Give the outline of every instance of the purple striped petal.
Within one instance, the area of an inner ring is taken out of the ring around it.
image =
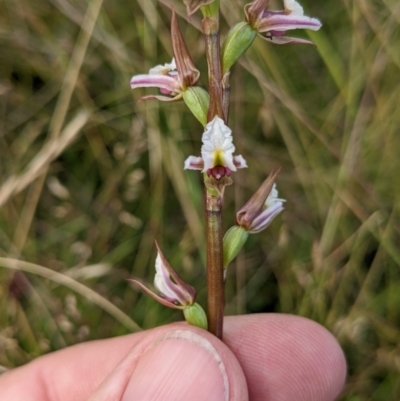
[[[201,170],[203,170],[204,166],[204,162],[202,157],[189,156],[185,161],[184,164],[184,169]]]
[[[180,91],[180,87],[178,79],[167,75],[144,74],[142,75],[136,75],[131,78],[130,84],[132,89],[143,87],[156,87],[165,90],[171,94],[174,94]]]
[[[127,280],[135,284],[141,288],[144,292],[163,305],[171,308],[183,310],[184,306],[177,305],[164,298],[161,297],[149,289],[143,284],[138,280],[134,279],[129,279]]]
[[[233,156],[233,162],[236,168],[248,168],[246,160],[241,156],[243,155],[235,155],[237,156]]]
[[[296,29],[308,29],[316,31],[320,29],[322,25],[318,19],[305,16],[291,15],[270,13],[269,11],[268,15],[262,18],[257,25],[257,29],[259,33],[268,32],[273,30],[278,31],[284,31]]]
[[[258,216],[254,218],[250,227],[249,233],[257,233],[265,229],[271,222],[274,218],[276,216],[283,210],[283,206],[282,202],[276,202],[271,206],[262,211]]]

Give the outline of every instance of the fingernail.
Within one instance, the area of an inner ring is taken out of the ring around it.
[[[122,401],[178,401],[182,400],[201,401],[220,401],[229,399],[228,379],[224,363],[216,349],[207,339],[192,331],[186,330],[175,330],[161,337],[148,347],[141,355],[137,363],[123,395]]]

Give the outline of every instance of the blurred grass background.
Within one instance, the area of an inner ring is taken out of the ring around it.
[[[201,174],[181,170],[186,156],[200,154],[202,128],[182,103],[164,104],[153,102],[136,104],[137,99],[153,90],[130,90],[129,77],[171,59],[168,6],[174,5],[181,18],[179,22],[196,65],[206,72],[199,15],[185,21],[185,8],[179,0],[115,2],[104,0],[79,1],[75,0],[3,0],[0,4],[0,367],[12,368],[41,355],[78,342],[123,334],[181,319],[180,314],[160,306],[128,285],[125,279],[134,276],[151,283],[154,276],[155,237],[172,264],[198,289],[198,301],[205,305],[205,286]],[[265,233],[251,236],[244,251],[230,268],[227,283],[227,314],[270,312],[294,313],[316,320],[333,332],[345,349],[349,367],[349,379],[340,400],[398,400],[400,396],[400,272],[399,178],[400,164],[400,77],[400,3],[394,0],[326,1],[322,3],[302,0],[306,13],[323,20],[323,30],[309,35],[317,46],[273,46],[258,39],[232,74],[232,101],[230,121],[237,149],[248,161],[249,169],[235,173],[235,184],[227,189],[225,219],[226,229],[233,224],[235,210],[239,209],[275,165],[283,166],[278,182],[281,197],[287,199],[286,208]],[[221,1],[223,32],[242,19],[243,1]]]

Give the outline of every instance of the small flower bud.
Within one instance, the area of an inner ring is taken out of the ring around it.
[[[235,225],[228,230],[225,235],[223,239],[223,261],[224,269],[226,269],[229,264],[238,254],[242,248],[246,241],[249,235],[249,233],[245,228]]]
[[[200,87],[195,86],[193,87],[188,87],[186,91],[183,92],[183,99],[185,103],[193,114],[204,127],[207,122],[207,113],[209,106],[209,95],[207,91]]]
[[[238,60],[247,50],[253,42],[256,36],[257,32],[246,22],[241,22],[232,27],[229,31],[223,43],[222,50],[222,71],[223,75],[227,73],[231,68]]]
[[[199,327],[205,330],[207,330],[207,326],[208,327],[206,314],[202,307],[197,303],[188,306],[183,309],[184,316],[186,321],[191,325]]]

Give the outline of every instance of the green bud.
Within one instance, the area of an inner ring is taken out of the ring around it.
[[[237,256],[239,252],[242,248],[246,241],[249,235],[248,231],[245,228],[235,225],[228,230],[225,235],[223,239],[223,260],[224,268],[226,269],[230,262]]]
[[[232,27],[229,31],[223,43],[222,50],[222,70],[223,75],[230,71],[231,68],[238,60],[247,50],[250,46],[254,40],[256,36],[256,31],[246,22],[241,22]]]
[[[195,86],[187,88],[183,93],[183,99],[185,103],[188,107],[192,113],[200,122],[204,127],[207,122],[207,113],[209,106],[210,101],[208,92],[203,89],[203,88]]]
[[[202,307],[197,303],[194,303],[194,304],[187,306],[183,309],[184,316],[186,321],[191,325],[199,327],[205,330],[207,330],[208,325],[207,324],[207,319],[206,314]]]

